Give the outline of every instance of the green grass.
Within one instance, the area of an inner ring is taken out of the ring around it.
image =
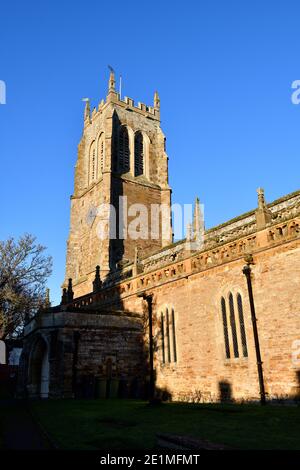
[[[300,449],[300,408],[289,406],[230,405],[199,405],[176,403],[165,403],[159,406],[149,406],[145,401],[110,399],[112,400],[93,400],[89,401],[73,400],[42,401],[32,403],[32,412],[61,449],[154,449],[156,442],[156,432],[162,432],[199,437],[215,443],[225,444],[235,449]]]

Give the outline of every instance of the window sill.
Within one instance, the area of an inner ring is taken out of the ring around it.
[[[249,361],[248,357],[243,357],[241,358],[234,358],[224,359],[223,364],[227,367],[248,367],[249,363]]]
[[[163,369],[167,369],[176,368],[177,366],[177,362],[172,362],[168,363],[160,363],[160,368]]]

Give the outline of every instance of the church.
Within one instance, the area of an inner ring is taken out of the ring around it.
[[[298,289],[300,281],[300,190],[267,204],[263,189],[259,188],[257,208],[215,227],[205,230],[199,200],[195,201],[193,222],[188,228],[185,240],[173,241],[171,209],[171,190],[168,180],[168,158],[166,152],[166,140],[160,125],[160,99],[156,91],[152,107],[120,96],[116,89],[114,72],[110,71],[107,98],[91,111],[89,100],[85,106],[82,138],[79,143],[71,208],[70,229],[67,244],[66,269],[61,305],[51,307],[49,302],[25,325],[23,351],[21,356],[19,392],[21,396],[48,398],[69,397],[94,398],[155,396],[159,398],[195,402],[238,401],[293,400],[300,396],[300,298]],[[143,206],[147,219],[141,237],[123,236],[127,228],[134,223],[137,209]],[[157,207],[155,235],[150,220],[153,207]]]

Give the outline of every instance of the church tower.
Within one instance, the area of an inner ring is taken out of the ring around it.
[[[153,107],[140,103],[136,106],[131,98],[125,97],[123,101],[116,90],[114,71],[110,72],[107,97],[91,113],[89,100],[85,105],[83,134],[78,147],[78,155],[75,171],[74,193],[71,197],[71,211],[70,230],[67,245],[66,278],[63,287],[67,286],[69,277],[73,280],[74,298],[92,291],[92,285],[95,275],[95,266],[100,265],[100,275],[102,280],[135,259],[136,250],[143,256],[149,255],[172,242],[171,213],[171,190],[168,183],[168,160],[165,148],[165,137],[160,126],[160,98],[155,91]],[[143,210],[147,212],[147,220],[139,236],[132,238],[128,232],[130,225],[141,215],[138,204],[143,206]],[[153,231],[153,222],[156,227]]]

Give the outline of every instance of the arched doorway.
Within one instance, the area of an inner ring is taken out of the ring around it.
[[[49,392],[49,350],[48,345],[44,338],[40,337],[34,345],[30,357],[29,381],[29,385],[28,389],[30,395],[33,396],[43,398],[48,398]]]

